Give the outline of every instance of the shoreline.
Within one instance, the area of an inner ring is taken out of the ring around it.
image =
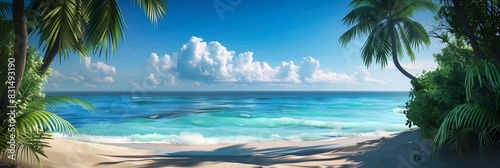
[[[167,167],[217,167],[221,168],[230,167],[312,167],[345,166],[350,167],[358,165],[362,165],[366,162],[373,162],[380,166],[388,166],[386,162],[372,156],[362,159],[357,159],[365,153],[370,153],[387,140],[406,136],[391,145],[403,145],[405,150],[399,151],[402,155],[408,155],[411,150],[405,151],[415,145],[406,142],[408,138],[420,135],[414,130],[386,136],[353,137],[339,138],[332,140],[295,142],[291,141],[267,141],[238,144],[196,145],[161,144],[108,144],[83,142],[58,138],[49,141],[51,148],[45,148],[46,153],[49,158],[41,158],[44,167]],[[397,157],[393,157],[394,161],[398,161]]]
[[[430,164],[429,160],[431,144],[419,136],[418,129],[387,136],[355,137],[342,138],[329,141],[305,141],[301,142],[279,141],[256,142],[240,144],[198,145],[146,144],[106,144],[82,142],[58,138],[48,141],[53,148],[45,148],[46,153],[49,158],[41,158],[43,166],[51,168],[62,167],[82,168],[87,167],[114,167],[118,168],[129,167],[140,167],[144,168],[155,167],[211,167],[215,168],[256,167],[355,167],[405,167],[409,168],[426,167],[457,167],[482,165],[489,168],[489,164],[495,163],[497,157],[475,158],[460,161],[458,157],[452,153],[440,152],[440,161]],[[412,159],[422,154],[421,160],[417,161]]]

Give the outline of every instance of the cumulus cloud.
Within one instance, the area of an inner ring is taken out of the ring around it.
[[[116,71],[115,67],[108,65],[103,62],[101,62],[91,63],[91,59],[90,57],[86,57],[85,59],[84,57],[84,69],[83,73],[91,82],[102,83],[114,83],[114,80],[112,76],[116,74]]]
[[[160,83],[155,79],[154,74],[150,74],[147,79],[148,79],[149,84],[148,82],[148,84],[152,85],[152,84],[156,85]]]
[[[54,70],[52,74],[48,79],[52,84],[52,86],[57,87],[60,83],[74,85],[76,84],[85,87],[96,87],[100,85],[106,84],[110,84],[115,82],[113,77],[116,73],[116,67],[108,65],[103,62],[92,63],[90,56],[83,59],[83,68],[78,70],[74,76],[69,76],[65,75],[59,71]]]
[[[308,57],[304,58],[300,65],[296,65],[293,61],[283,62],[274,67],[265,62],[255,61],[253,57],[253,52],[246,52],[238,54],[228,49],[218,42],[204,42],[203,39],[193,36],[187,43],[183,45],[179,51],[174,52],[172,56],[166,54],[161,57],[155,53],[151,53],[145,64],[148,73],[144,78],[145,84],[152,85],[162,85],[171,86],[183,81],[190,81],[197,86],[201,86],[211,83],[237,83],[243,85],[257,83],[282,84],[303,83],[307,84],[316,83],[338,83],[342,84],[351,83],[360,83],[358,80],[377,83],[378,81],[369,77],[368,71],[362,72],[364,76],[359,78],[362,74],[349,75],[345,73],[339,73],[331,72],[320,68],[320,62],[312,57]],[[137,86],[137,83],[131,82],[132,86]]]
[[[354,78],[355,76],[357,81],[362,81],[370,83],[376,83],[383,84],[387,84],[387,82],[381,80],[373,79],[367,69],[361,69],[361,71],[356,73],[355,72]]]
[[[149,85],[157,85],[161,83],[167,86],[175,85],[176,78],[177,72],[173,71],[172,69],[177,67],[177,61],[173,59],[168,55],[166,54],[162,57],[161,58],[155,53],[151,53],[149,58],[146,61],[146,68],[150,74],[146,78],[148,86]]]
[[[320,62],[309,56],[303,59],[300,75],[302,76],[304,82],[309,83],[316,83],[320,82],[327,83],[354,83],[357,79],[352,76],[348,75],[344,73],[340,74],[331,72],[325,72],[319,68],[320,66]]]
[[[133,86],[136,87],[140,87],[140,84],[136,83],[132,81],[128,82]]]

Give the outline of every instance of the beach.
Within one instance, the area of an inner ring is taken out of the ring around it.
[[[429,161],[431,144],[421,137],[417,129],[410,130],[404,125],[405,117],[400,107],[406,96],[407,92],[284,92],[279,94],[268,92],[228,92],[216,93],[206,92],[202,93],[162,93],[139,97],[122,93],[81,93],[73,95],[93,103],[100,109],[92,114],[76,108],[56,112],[67,119],[77,127],[81,135],[69,136],[54,133],[54,140],[47,140],[52,147],[44,149],[49,158],[42,158],[43,167],[77,168],[96,167],[144,167],[212,167],[216,168],[265,167],[399,167],[406,168],[429,167],[473,167],[480,164],[485,167],[484,163],[496,163],[496,157],[482,157],[478,154],[467,155],[467,161],[460,158],[452,151],[440,151],[438,160]]]
[[[247,168],[302,167],[329,168],[344,167],[398,167],[409,168],[432,167],[493,167],[498,155],[491,155],[481,156],[473,154],[467,156],[465,160],[460,158],[451,151],[440,151],[438,160],[434,160],[431,165],[429,158],[431,144],[419,136],[418,129],[387,136],[353,137],[322,141],[291,142],[285,141],[256,142],[241,144],[197,145],[142,144],[106,144],[82,142],[58,138],[48,141],[52,147],[45,149],[48,158],[42,158],[43,167],[52,168],[75,168],[98,167],[115,168],[135,167],[144,168],[167,167],[198,167],[221,168]]]
[[[321,141],[292,142],[288,141],[255,142],[242,144],[193,145],[148,144],[106,144],[82,142],[58,138],[48,141],[52,147],[45,149],[48,159],[42,158],[43,167],[122,167],[216,167],[221,168],[252,167],[400,167],[429,167],[427,153],[431,145],[420,137],[418,131],[414,130],[388,136],[353,137]],[[415,154],[422,152],[423,156],[421,161],[415,161],[411,159]]]

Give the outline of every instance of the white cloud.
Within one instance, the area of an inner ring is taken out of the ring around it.
[[[360,72],[355,73],[354,77],[355,76],[358,82],[359,81],[363,81],[368,83],[372,83],[387,84],[387,82],[381,80],[373,79],[368,71],[368,70],[363,68]]]
[[[57,86],[62,85],[79,85],[85,87],[94,87],[101,86],[104,84],[110,84],[115,82],[113,77],[116,73],[115,67],[108,65],[103,62],[92,63],[90,57],[83,58],[83,68],[79,69],[74,76],[67,76],[60,72],[61,71],[54,70],[52,74],[48,80],[52,82],[58,82]]]
[[[312,57],[305,57],[299,66],[292,61],[283,61],[277,66],[272,66],[265,62],[255,61],[253,57],[253,52],[246,52],[235,55],[235,52],[229,50],[218,42],[204,42],[203,39],[192,36],[188,43],[184,44],[179,51],[173,53],[172,57],[166,54],[161,58],[155,53],[151,53],[145,64],[147,72],[143,81],[149,85],[159,85],[172,86],[187,81],[192,83],[197,86],[204,86],[211,83],[235,83],[243,85],[262,83],[277,84],[284,84],[303,83],[307,84],[316,83],[327,83],[350,84],[363,82],[382,83],[370,77],[368,71],[359,74],[349,75],[345,73],[340,73],[330,72],[325,69],[320,69],[320,62]],[[132,86],[137,86],[137,83],[131,82]],[[359,78],[362,74],[363,77]]]
[[[320,64],[319,60],[316,60],[310,56],[305,58],[304,57],[302,64],[301,69],[299,73],[302,77],[303,81],[307,83],[315,83],[319,82],[324,83],[352,83],[356,82],[356,78],[353,77],[344,73],[340,74],[331,72],[325,72],[321,69],[319,68]]]
[[[153,73],[149,75],[147,79],[148,79],[149,84],[151,84],[158,85],[159,83],[155,78]]]
[[[84,57],[84,69],[83,73],[90,82],[101,83],[114,83],[114,80],[112,76],[116,74],[116,70],[115,67],[106,64],[102,62],[92,63],[91,64],[91,59],[90,57],[86,57],[85,59]]]
[[[151,53],[149,58],[146,61],[146,68],[150,74],[148,75],[146,79],[148,83],[148,85],[158,85],[161,83],[167,86],[171,86],[176,84],[176,77],[177,73],[173,71],[172,70],[172,69],[177,67],[177,61],[166,54],[162,57],[161,58],[155,53]]]
[[[97,87],[97,85],[88,83],[84,83],[83,86],[86,87]]]
[[[139,84],[132,81],[128,82],[134,87],[140,87],[140,85]]]

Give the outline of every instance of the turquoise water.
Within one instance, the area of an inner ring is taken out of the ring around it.
[[[53,112],[67,120],[76,127],[80,135],[73,137],[62,137],[83,141],[110,143],[161,143],[194,145],[284,140],[295,141],[301,141],[322,140],[341,137],[387,135],[409,129],[405,126],[406,118],[401,107],[408,99],[408,92],[154,92],[143,93],[125,92],[48,92],[46,97],[59,96],[71,96],[89,102],[99,109],[91,113],[76,106],[59,109]],[[54,136],[63,136],[58,133]]]

